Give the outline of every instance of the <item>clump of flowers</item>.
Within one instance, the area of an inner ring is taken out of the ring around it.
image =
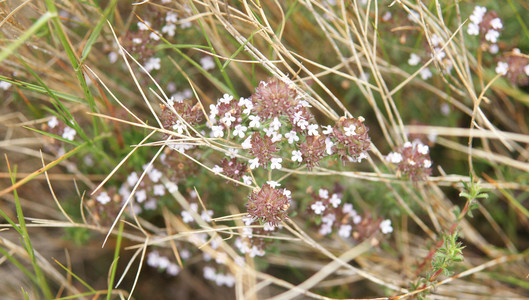
[[[304,142],[298,144],[299,149],[299,154],[301,154],[302,160],[306,165],[309,172],[313,167],[317,165],[320,160],[326,155],[326,147],[325,138],[319,135],[314,136],[307,136]],[[295,158],[293,152],[293,161]]]
[[[375,219],[370,216],[362,216],[354,209],[352,203],[342,203],[342,194],[340,193],[341,187],[336,186],[334,191],[331,195],[329,190],[324,188],[319,189],[317,194],[314,192],[310,192],[313,200],[309,205],[307,209],[308,213],[314,218],[319,226],[318,233],[323,236],[329,235],[335,232],[344,239],[352,237],[356,240],[361,241],[371,237],[379,231],[386,235],[394,230],[391,226],[391,219],[383,220],[380,218]]]
[[[364,117],[352,118],[341,117],[335,125],[332,132],[332,137],[336,142],[332,150],[337,153],[344,162],[348,160],[355,161],[360,161],[367,157],[366,152],[370,146],[370,138],[368,134],[368,129],[364,124]]]
[[[180,135],[184,134],[185,128],[186,130],[186,125],[183,121],[187,122],[189,125],[194,126],[198,125],[203,119],[203,115],[199,105],[197,104],[191,105],[190,101],[173,101],[172,99],[168,101],[168,106],[162,104],[161,106],[162,112],[160,118],[162,124],[165,129],[174,131]]]
[[[167,256],[162,255],[157,251],[151,251],[147,256],[147,264],[152,267],[157,269],[160,271],[164,271],[168,274],[172,276],[176,276],[178,275],[180,271],[180,267],[175,263],[170,261],[169,257]]]
[[[265,81],[261,81],[252,96],[251,99],[255,107],[255,111],[260,118],[267,119],[271,119],[275,117],[287,116],[293,113],[293,109],[299,101],[296,97],[297,94],[295,90],[290,88],[283,82],[276,78],[272,78]]]
[[[256,157],[252,160],[250,160],[252,170],[257,166],[261,166],[266,167],[271,160],[272,162],[272,154],[279,151],[279,147],[272,140],[268,135],[262,136],[258,132],[254,132],[252,136],[248,138],[250,144],[246,145],[243,144],[243,148],[248,149],[249,153]]]
[[[412,143],[407,142],[400,148],[396,152],[392,152],[385,157],[387,161],[397,166],[397,176],[406,176],[413,181],[421,181],[426,180],[431,173],[431,169],[432,163],[429,154],[429,147],[417,140]]]
[[[263,223],[267,223],[272,226],[276,226],[287,217],[287,211],[290,206],[290,194],[288,190],[284,189],[276,189],[269,184],[265,184],[258,190],[252,192],[248,197],[247,210],[250,217]]]
[[[514,85],[523,86],[529,84],[529,57],[522,55],[519,49],[514,49],[512,52],[505,54],[503,59],[499,61],[495,71],[499,74],[506,76],[509,81]]]
[[[222,169],[221,173],[227,176],[236,180],[240,180],[247,170],[247,164],[235,158],[230,159],[225,158],[221,160],[220,164],[220,168]]]
[[[486,8],[481,6],[476,6],[474,9],[472,14],[469,18],[471,22],[469,23],[467,31],[468,35],[481,36],[482,46],[488,49],[491,53],[498,53],[499,48],[496,44],[500,35],[501,30],[503,29],[503,25],[501,20],[498,15],[495,11],[489,11],[488,13]],[[489,42],[490,44],[485,43]]]
[[[243,222],[247,226],[242,229],[241,235],[236,240],[235,245],[239,250],[243,254],[248,254],[250,257],[263,256],[266,254],[265,248],[271,241],[265,237],[270,236],[279,229],[282,225],[273,226],[269,223],[265,223],[263,227],[249,227],[252,225],[259,225],[254,218],[248,216],[243,218]]]

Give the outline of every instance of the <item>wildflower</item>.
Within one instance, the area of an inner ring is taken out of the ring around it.
[[[185,223],[190,223],[194,221],[194,220],[191,214],[187,211],[183,211],[181,212],[182,220]]]
[[[210,56],[205,56],[207,57],[203,57],[200,59],[200,63],[203,69],[206,70],[211,70],[215,68],[215,64],[213,60]]]
[[[251,149],[252,147],[252,142],[251,144],[252,136],[249,136],[249,137],[245,139],[245,140],[241,145],[243,149]]]
[[[282,168],[281,161],[282,163],[282,158],[273,158],[272,157],[271,162],[270,168],[273,169],[280,169]]]
[[[278,118],[276,117],[275,116],[273,120],[270,124],[270,129],[275,130],[273,131],[278,131],[282,125]]]
[[[355,129],[356,131],[356,126],[353,124],[349,125],[351,126],[345,127],[344,126],[345,135],[347,136],[351,136],[356,135]]]
[[[285,134],[285,138],[289,139],[288,140],[288,143],[291,144],[295,141],[299,141],[299,137],[298,137],[296,132],[295,131],[291,131]]]
[[[249,118],[252,121],[249,124],[249,128],[259,128],[261,126],[260,121],[260,117],[258,116],[250,115]]]
[[[0,89],[3,90],[8,90],[12,85],[11,83],[4,81],[0,81]]]
[[[323,134],[326,135],[328,135],[332,133],[333,131],[333,129],[331,125],[324,125],[326,126],[322,126],[323,130]]]
[[[251,100],[247,98],[241,97],[239,101],[238,106],[244,106],[245,108],[242,113],[247,115],[251,113],[254,106],[252,101]]]
[[[341,225],[339,231],[338,230],[338,235],[343,238],[347,238],[350,237],[352,229],[352,226],[348,224],[343,224],[345,225]]]
[[[213,215],[213,211],[211,210],[203,210],[200,215],[202,220],[208,223],[211,222],[211,218]]]
[[[307,134],[310,136],[314,136],[319,135],[318,130],[317,130],[319,126],[316,124],[311,124],[307,126],[307,130],[308,130]]]
[[[260,163],[259,164],[259,160],[256,156],[256,158],[252,159],[249,160],[250,166],[251,169],[255,169],[255,168],[259,167]]]
[[[167,267],[167,271],[166,272],[170,275],[174,276],[178,275],[180,271],[180,267],[177,265],[173,263],[172,263]]]
[[[506,75],[508,71],[509,67],[509,65],[505,62],[500,62],[502,61],[498,62],[497,67],[496,66],[495,71],[497,74]]]
[[[485,14],[487,10],[485,7],[477,6],[476,6],[473,11],[472,15],[468,18],[470,19],[472,23],[479,24],[480,24],[483,19],[483,17]]]
[[[403,159],[401,154],[396,152],[391,152],[386,156],[386,160],[394,164],[398,164],[398,163],[402,162]]]
[[[245,173],[247,168],[247,164],[244,162],[239,161],[237,158],[232,158],[229,160],[225,158],[220,162],[220,167],[224,170],[220,171],[225,175],[235,180],[239,180],[244,174]]]
[[[101,192],[96,199],[97,201],[103,205],[104,205],[111,201],[111,199],[107,192]]]
[[[283,82],[275,78],[270,78],[265,82],[261,81],[252,96],[252,102],[254,103],[257,114],[262,118],[269,119],[284,115],[288,116],[296,105],[298,101],[296,98],[296,91],[290,88]]]
[[[318,194],[319,197],[323,199],[328,199],[329,197],[329,191],[326,189],[319,189]]]
[[[219,111],[218,110],[218,106],[214,105],[215,104],[210,104],[210,118],[213,118],[217,116]]]
[[[355,211],[352,204],[350,203],[345,203],[342,208],[342,212],[345,214],[351,213]]]
[[[223,136],[224,134],[222,126],[219,126],[215,125],[213,126],[212,127],[212,136],[216,138],[224,137]]]
[[[332,142],[330,138],[326,138],[325,142],[325,146],[327,155],[332,155],[334,153],[333,150],[334,143]]]
[[[332,149],[339,154],[342,161],[345,162],[348,155],[356,159],[360,155],[368,150],[370,146],[370,138],[367,133],[368,129],[363,123],[364,118],[349,118],[341,117],[334,126],[333,137],[337,142]]]
[[[479,35],[480,29],[478,24],[470,22],[468,26],[467,32],[469,35],[473,35],[475,36]]]
[[[147,198],[147,196],[146,191],[142,189],[143,190],[137,190],[135,194],[136,201],[139,203],[140,203],[144,202]]]
[[[298,145],[299,149],[301,152],[304,160],[303,160],[309,170],[311,170],[314,166],[318,165],[319,161],[325,156],[326,150],[325,139],[321,136],[307,136],[305,142]]]
[[[282,192],[282,190],[272,188],[269,184],[264,184],[259,191],[254,191],[248,196],[247,211],[250,216],[264,223],[269,223],[273,226],[276,226],[287,217],[287,211],[290,205],[289,200]]]
[[[229,104],[233,99],[233,96],[228,94],[224,94],[222,98],[220,99],[219,100],[220,104],[221,103]]]
[[[335,208],[337,208],[341,203],[341,199],[338,194],[334,193],[333,193],[329,201],[331,205]]]
[[[498,30],[503,28],[503,25],[500,18],[495,18],[491,20],[490,25],[492,28]]]
[[[153,186],[153,194],[156,196],[161,196],[165,195],[165,188],[163,184],[158,184]]]
[[[223,172],[223,168],[219,167],[221,166],[216,165],[212,168],[212,172],[216,175],[218,175]]]
[[[149,170],[147,174],[151,181],[155,183],[159,181],[163,175],[162,172],[157,169],[153,168]]]
[[[293,150],[292,153],[292,158],[291,158],[294,162],[299,161],[297,162],[302,162],[302,156],[301,151],[297,150]]]
[[[252,183],[252,178],[251,176],[243,175],[242,178],[243,179],[243,183],[247,185],[251,185],[253,182]]]
[[[237,119],[236,118],[232,116],[230,112],[229,112],[225,114],[223,118],[221,118],[221,122],[222,122],[228,127],[230,127],[232,123],[233,122]]]
[[[167,23],[174,23],[178,22],[178,18],[177,14],[172,12],[168,12],[166,15],[165,20]]]
[[[47,124],[49,128],[55,128],[59,123],[57,117],[53,116],[48,122]]]
[[[276,188],[282,185],[276,181],[269,180],[271,181],[267,181],[267,185],[268,183],[272,188]]]
[[[383,234],[387,234],[393,232],[393,229],[391,225],[391,220],[387,219],[381,222],[379,227],[381,231]]]
[[[251,142],[252,146],[249,150],[250,153],[259,159],[259,161],[261,164],[266,166],[271,159],[273,153],[279,151],[279,149],[276,145],[276,143],[272,142],[271,138],[267,136],[261,136],[258,132],[254,132],[251,138]]]
[[[427,68],[425,68],[420,71],[420,75],[423,80],[426,80],[432,77],[433,75],[431,71]]]
[[[311,209],[313,210],[315,214],[319,215],[322,214],[323,210],[324,212],[326,208],[323,204],[322,201],[317,201],[311,205]]]
[[[167,24],[161,28],[163,33],[167,33],[170,37],[173,37],[175,35],[176,31],[176,25],[174,24]]]
[[[68,126],[67,125],[64,129],[62,136],[64,138],[68,140],[73,141],[76,134],[76,131],[72,128]]]
[[[496,43],[499,36],[499,32],[493,29],[491,29],[486,33],[485,38],[486,40],[491,42],[492,43]]]
[[[161,68],[160,61],[161,63],[161,59],[156,57],[151,57],[153,58],[149,58],[146,62],[144,68],[149,72],[153,70],[158,70]]]
[[[429,148],[421,143],[417,141],[413,143],[407,142],[396,152],[390,153],[386,158],[387,161],[397,165],[397,174],[400,175],[400,174],[408,176],[413,181],[425,180],[431,173],[431,161],[429,155]]]
[[[496,44],[492,44],[491,46],[490,44],[489,51],[492,54],[497,54],[499,51],[499,46]]]
[[[247,132],[247,127],[239,124],[240,125],[236,125],[234,130],[233,132],[234,136],[240,136],[238,137],[243,138],[245,135],[246,130]]]
[[[150,28],[151,26],[150,22],[146,21],[144,22],[138,22],[137,25],[139,30],[149,30],[149,26]]]
[[[408,60],[408,64],[412,66],[418,65],[419,64],[421,59],[420,58],[417,54],[413,53],[411,53],[410,58]]]

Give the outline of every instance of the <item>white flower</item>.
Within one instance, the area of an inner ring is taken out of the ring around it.
[[[429,147],[427,145],[419,144],[418,143],[417,148],[418,152],[424,155],[428,154],[429,152]]]
[[[187,211],[183,211],[181,212],[182,220],[185,223],[189,223],[193,222],[194,219],[193,218],[191,214]]]
[[[223,118],[221,118],[221,122],[223,122],[227,127],[231,126],[232,122],[233,122],[237,119],[236,118],[232,116],[230,112],[227,112]]]
[[[413,10],[410,10],[410,13],[408,15],[408,20],[409,20],[415,23],[420,23],[420,14],[417,12]]]
[[[336,208],[341,204],[341,199],[338,194],[334,193],[333,193],[330,199],[330,202],[333,207]]]
[[[212,125],[212,136],[216,138],[218,138],[223,137],[224,133],[223,131],[223,127],[221,126],[214,125],[213,127]]]
[[[408,60],[408,64],[412,66],[414,66],[420,63],[421,59],[420,58],[417,54],[413,53],[411,53],[410,58]]]
[[[486,40],[491,42],[492,43],[496,43],[499,36],[499,32],[495,30],[491,29],[486,33],[485,38]]]
[[[295,141],[299,141],[299,137],[298,137],[296,132],[294,131],[290,131],[289,133],[285,133],[285,138],[288,138],[288,143],[291,144]]]
[[[326,235],[332,233],[332,224],[326,223],[322,223],[322,224],[318,232],[318,233],[322,235]]]
[[[354,211],[355,211],[352,204],[350,203],[346,203],[343,205],[342,212],[345,214],[350,213]]]
[[[305,130],[309,124],[309,122],[303,119],[299,120],[297,123],[297,127],[298,125],[301,129]]]
[[[326,189],[319,189],[318,194],[320,198],[324,199],[328,199],[329,197],[329,191]]]
[[[206,222],[211,222],[211,218],[213,215],[213,211],[211,210],[205,210],[201,212],[201,219]]]
[[[420,71],[420,75],[423,80],[426,80],[432,77],[432,74],[430,70],[431,69],[425,68]]]
[[[137,182],[139,179],[139,178],[136,172],[132,172],[127,178],[127,182],[129,186],[134,186]]]
[[[143,190],[137,190],[135,194],[136,200],[139,203],[141,203],[147,199],[146,191],[142,189]]]
[[[273,231],[275,228],[275,226],[271,224],[268,222],[263,225],[263,230],[268,231]]]
[[[64,129],[62,136],[64,138],[68,140],[73,141],[76,134],[76,131],[72,128],[68,126],[67,125]]]
[[[149,253],[147,259],[147,264],[152,267],[157,268],[159,264],[159,259],[160,257],[158,251],[153,251]]]
[[[396,152],[390,152],[386,157],[386,161],[390,162],[394,164],[398,164],[398,163],[402,162],[403,159],[401,154]]]
[[[354,224],[358,224],[362,221],[362,217],[360,215],[356,214],[356,211],[354,211],[355,213],[353,216],[353,222]]]
[[[286,189],[283,189],[283,195],[287,197],[287,198],[291,198],[291,191]]]
[[[182,135],[184,132],[185,127],[186,129],[186,125],[179,120],[177,120],[175,124],[172,127],[172,129],[176,131],[177,134]]]
[[[153,58],[149,58],[146,62],[144,68],[149,72],[153,70],[158,70],[161,68],[160,61],[161,63],[161,59],[156,57],[151,57]]]
[[[355,129],[356,131],[356,126],[353,124],[349,125],[351,126],[345,127],[344,128],[346,137],[347,136],[357,135],[356,134]]]
[[[435,47],[439,46],[442,42],[442,40],[438,35],[434,33],[433,35],[432,33],[430,40],[433,46]]]
[[[495,19],[491,20],[490,24],[493,29],[502,29],[503,27],[503,25],[500,18],[493,18]]]
[[[153,186],[153,194],[157,196],[163,196],[165,193],[165,188],[163,184],[158,184]]]
[[[313,107],[307,102],[309,101],[304,100],[300,100],[298,104],[299,105],[302,107],[310,107],[308,108]]]
[[[278,132],[273,132],[272,135],[271,142],[277,142],[281,141],[282,137],[282,134],[276,133]]]
[[[524,68],[524,72],[528,77],[529,75],[529,64],[525,66]]]
[[[213,173],[216,175],[218,175],[223,172],[223,168],[217,165],[215,165],[212,169]]]
[[[105,192],[102,192],[96,199],[98,202],[104,205],[109,202],[111,201],[111,199],[109,195]]]
[[[446,57],[446,53],[439,48],[434,48],[434,54],[432,54],[433,58],[434,56],[436,60],[441,61]]]
[[[238,137],[243,138],[245,135],[246,130],[247,132],[247,127],[239,124],[240,125],[236,125],[234,130],[233,133],[234,136],[240,136]]]
[[[269,180],[271,181],[267,181],[267,185],[268,184],[273,188],[275,189],[276,188],[280,186],[281,186],[281,184],[275,181]]]
[[[200,63],[203,69],[206,70],[210,70],[215,68],[215,64],[213,58],[209,56],[205,56],[207,57],[203,57],[200,59]]]
[[[5,90],[9,89],[12,85],[11,83],[4,81],[0,81],[0,89]]]
[[[249,160],[250,166],[251,169],[255,169],[255,168],[259,167],[260,163],[259,164],[259,160],[256,156],[256,158],[252,159]]]
[[[324,125],[326,126],[322,126],[323,130],[323,134],[326,135],[328,135],[332,133],[333,131],[333,127],[330,125]]]
[[[509,67],[508,63],[499,61],[501,62],[498,62],[497,67],[496,66],[495,71],[497,74],[506,75],[508,71]]]
[[[393,229],[391,225],[391,220],[387,219],[380,223],[380,229],[383,234],[387,234],[393,232]]]
[[[260,117],[258,116],[250,115],[248,118],[252,121],[249,124],[249,128],[259,128],[261,126],[260,121]]]
[[[239,151],[238,149],[232,148],[228,148],[227,152],[224,154],[227,156],[231,158],[237,157],[236,156],[236,155]]]
[[[141,44],[143,42],[141,38],[133,38],[132,41],[134,44]]]
[[[429,160],[425,159],[423,162],[424,169],[425,168],[430,168],[432,164],[433,163]]]
[[[270,168],[273,169],[280,169],[282,168],[281,161],[282,163],[282,158],[273,158],[272,157],[271,162]]]
[[[172,12],[168,12],[166,15],[165,21],[168,23],[176,23],[178,20],[177,14]]]
[[[292,153],[292,158],[291,158],[295,163],[295,161],[302,162],[302,156],[301,151],[297,150],[293,150]]]
[[[212,104],[210,104],[210,118],[213,118],[218,115],[218,107],[216,105]]]
[[[250,149],[252,148],[251,139],[253,137],[249,136],[241,145],[243,149]]]
[[[152,210],[156,209],[157,205],[157,203],[156,199],[151,199],[146,202],[145,202],[143,206],[145,210]]]
[[[487,10],[485,7],[477,6],[476,6],[473,11],[472,15],[469,18],[472,22],[476,24],[480,24]]]
[[[243,182],[243,183],[247,185],[251,185],[253,183],[252,178],[251,176],[244,175],[242,176]]]
[[[306,133],[310,136],[315,136],[319,135],[318,130],[318,126],[319,128],[318,124],[311,124],[307,126],[308,133]]]
[[[174,193],[174,192],[178,191],[178,187],[175,183],[171,182],[167,182],[165,185],[165,186],[170,193]]]
[[[217,275],[214,268],[212,267],[207,266],[203,268],[204,278],[212,281],[216,281],[215,280],[217,276]]]
[[[144,22],[138,22],[137,25],[139,30],[149,30],[150,24],[150,22],[146,21]]]
[[[313,210],[315,214],[320,215],[326,208],[321,201],[317,201],[311,205],[311,209]]]
[[[49,128],[55,128],[59,123],[57,117],[53,116],[48,122],[47,124]]]
[[[326,138],[325,142],[326,146],[326,152],[328,155],[332,155],[333,153],[332,146],[333,148],[334,144],[331,140],[330,138]]]
[[[175,35],[176,31],[176,25],[174,24],[167,24],[161,28],[163,33],[167,33],[170,37],[173,37]]]
[[[386,22],[390,20],[392,16],[391,12],[387,11],[382,17],[382,19],[385,23]]]
[[[233,96],[228,94],[224,94],[223,97],[224,98],[219,99],[219,102],[228,104],[233,100]]]
[[[348,224],[343,224],[345,225],[341,225],[339,231],[338,230],[338,235],[343,238],[347,238],[350,237],[352,229],[352,226]]]
[[[491,46],[490,44],[489,51],[492,54],[497,54],[499,51],[499,46],[496,44],[492,44]]]
[[[160,36],[155,32],[151,32],[149,36],[152,40],[156,41],[160,39]]]
[[[153,168],[149,170],[147,174],[150,179],[155,183],[159,181],[163,175],[162,172],[157,169]]]
[[[476,36],[479,35],[479,25],[471,22],[468,26],[467,33],[470,35]]]
[[[276,116],[270,124],[269,127],[275,131],[278,131],[282,125],[278,118]]]
[[[171,263],[167,268],[167,274],[174,276],[178,275],[180,271],[180,267],[177,265],[173,263]]]

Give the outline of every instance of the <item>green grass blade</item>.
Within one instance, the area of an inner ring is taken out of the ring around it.
[[[117,266],[119,258],[120,246],[121,248],[122,235],[124,224],[122,221],[119,226],[118,231],[117,239],[114,253],[114,257],[112,265],[112,267],[108,284],[107,299],[108,300],[110,300],[112,292],[115,279],[115,275],[117,270]]]
[[[80,64],[83,64],[86,59],[88,56],[91,50],[93,45],[97,39],[103,27],[107,20],[114,10],[116,6],[117,2],[117,0],[112,0],[107,7],[103,13],[103,14],[94,28],[94,29],[87,41],[85,47],[82,52],[81,57]]]
[[[52,18],[57,17],[57,13],[47,12],[40,17],[27,31],[18,38],[8,45],[4,50],[0,52],[0,63],[9,56],[14,53],[17,48],[19,47],[42,27],[46,25],[48,21]]]
[[[95,289],[92,288],[89,284],[82,280],[82,279],[69,269],[63,265],[58,261],[55,258],[54,261],[67,272],[84,286],[88,289],[89,289],[91,293],[96,293]]]

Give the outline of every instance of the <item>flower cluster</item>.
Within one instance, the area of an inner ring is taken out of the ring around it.
[[[290,206],[290,191],[284,189],[276,189],[269,184],[265,184],[258,190],[253,191],[248,197],[247,210],[250,217],[263,223],[267,223],[271,226],[276,226],[287,217],[287,211]]]
[[[213,281],[219,286],[223,286],[224,285],[228,287],[233,287],[235,283],[235,278],[232,274],[226,273],[217,273],[215,269],[211,266],[207,266],[203,268],[203,274],[204,278],[208,280]]]
[[[406,176],[413,181],[419,181],[426,180],[431,173],[431,169],[432,163],[429,154],[429,147],[416,139],[413,143],[407,142],[400,148],[396,152],[392,152],[385,157],[387,161],[397,166],[397,176]]]
[[[529,58],[525,55],[521,54],[519,49],[515,48],[513,51],[504,55],[504,58],[499,61],[495,70],[497,74],[504,75],[511,83],[515,85],[522,86],[529,84]]]
[[[393,231],[390,220],[374,219],[369,216],[361,216],[353,207],[352,203],[342,203],[342,196],[340,192],[341,188],[337,186],[334,193],[330,194],[329,190],[323,188],[319,189],[317,194],[313,192],[311,194],[313,200],[309,205],[307,209],[309,214],[316,218],[319,224],[319,228],[318,233],[323,236],[331,234],[336,231],[340,237],[345,238],[352,237],[357,240],[363,240],[370,237],[380,230],[383,234],[387,234]]]
[[[191,126],[195,126],[199,124],[203,119],[203,115],[199,105],[196,103],[193,107],[189,101],[182,100],[178,101],[171,99],[168,102],[169,107],[165,105],[160,105],[162,112],[160,118],[162,124],[165,129],[173,131],[180,135],[183,135],[186,129],[186,123]]]
[[[180,271],[180,267],[175,263],[171,262],[167,256],[159,255],[161,254],[157,251],[151,251],[147,256],[147,263],[148,265],[161,271],[165,271],[168,274],[172,276],[176,276],[178,275]]]
[[[482,43],[484,46],[488,46],[490,52],[494,54],[498,52],[499,48],[497,43],[500,33],[503,28],[503,24],[497,13],[494,11],[489,11],[488,13],[486,8],[481,6],[476,6],[474,9],[472,14],[469,18],[471,22],[468,24],[467,34],[476,36],[480,35],[481,37]],[[489,44],[485,43],[485,41],[491,43]]]
[[[53,116],[42,128],[43,130],[61,137],[67,140],[73,141],[76,135],[76,131],[72,128],[68,126],[61,121],[59,121],[57,117]]]
[[[248,254],[250,257],[263,256],[266,254],[265,249],[266,245],[270,243],[270,240],[265,237],[270,236],[279,229],[282,225],[273,226],[269,223],[265,223],[263,227],[248,227],[254,225],[259,225],[258,221],[251,217],[252,216],[248,216],[243,218],[244,224],[247,226],[243,228],[240,236],[236,240],[235,245],[239,250],[243,254]]]
[[[338,154],[343,162],[347,160],[354,162],[359,161],[367,157],[366,152],[370,146],[370,138],[368,134],[368,129],[364,124],[364,117],[352,118],[341,117],[332,130],[332,136],[331,140],[335,140],[334,147],[331,149]]]

